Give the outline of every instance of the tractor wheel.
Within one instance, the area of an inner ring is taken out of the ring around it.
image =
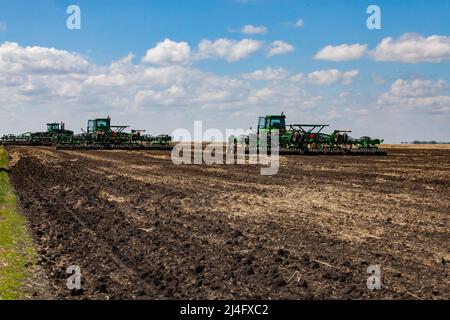
[[[334,142],[335,144],[339,144],[342,138],[341,134],[340,133],[336,133],[334,137]]]
[[[305,140],[305,133],[304,132],[300,132],[300,140],[301,144],[304,144]]]
[[[346,133],[344,133],[342,137],[342,140],[343,144],[348,144],[349,138],[348,134]]]
[[[303,144],[305,140],[305,136],[303,132],[295,131],[292,136],[292,143],[297,145],[299,144]]]

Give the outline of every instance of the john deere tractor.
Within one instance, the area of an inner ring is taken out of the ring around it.
[[[279,138],[279,149],[280,153],[291,154],[357,154],[380,155],[385,155],[386,151],[377,148],[384,141],[381,139],[374,139],[366,136],[359,139],[355,139],[349,136],[350,130],[335,130],[330,133],[324,133],[324,129],[329,127],[329,125],[321,124],[286,124],[286,116],[282,112],[281,115],[268,115],[259,118],[257,130],[252,134],[248,136],[232,137],[233,142],[243,145],[248,148],[252,141],[256,146],[260,146],[262,142],[261,137],[263,136],[267,138],[267,147],[270,151],[272,143],[271,137],[274,130],[278,130]]]
[[[83,133],[61,141],[55,146],[59,149],[123,149],[127,150],[142,149],[167,149],[171,147],[171,137],[168,137],[170,141],[159,144],[159,139],[149,139],[150,136],[141,134],[146,130],[131,130],[131,133],[124,132],[129,126],[122,125],[116,126],[111,125],[111,117],[88,120],[87,130],[82,129]]]
[[[30,132],[19,135],[11,135],[3,136],[0,140],[1,144],[8,145],[22,145],[45,146],[51,146],[59,141],[68,139],[73,136],[73,131],[67,130],[65,129],[65,125],[62,121],[61,123],[47,123],[47,132]]]

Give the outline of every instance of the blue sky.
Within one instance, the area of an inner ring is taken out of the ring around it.
[[[206,125],[220,128],[247,127],[254,124],[259,114],[285,111],[292,122],[328,121],[334,127],[353,127],[356,135],[371,134],[380,136],[391,142],[415,139],[437,139],[450,141],[449,117],[450,59],[450,1],[373,1],[227,0],[108,1],[104,0],[74,1],[10,1],[0,0],[0,44],[15,43],[20,47],[6,47],[0,53],[5,79],[0,94],[1,103],[0,134],[42,128],[41,124],[60,116],[72,127],[84,126],[85,119],[107,112],[120,121],[143,126],[151,131],[168,132],[178,127],[192,127],[193,120],[204,120]],[[164,52],[154,51],[145,63],[141,59],[166,38],[174,44],[187,43],[191,52],[184,62],[168,63]],[[323,60],[314,58],[319,51],[328,46],[337,47],[344,44],[368,46],[360,56],[337,61],[329,53]],[[257,48],[234,59],[220,56],[215,45],[218,39],[226,39],[230,50],[243,39],[250,39]],[[65,55],[37,52],[27,47],[52,48],[80,57],[90,65],[81,71],[62,66],[75,60]],[[366,26],[367,6],[376,3],[381,9],[382,30],[369,30]],[[73,3],[81,8],[81,30],[67,30],[65,9]],[[275,41],[290,45],[292,50],[268,57],[268,52]],[[134,54],[120,76],[110,66],[130,53]],[[174,78],[158,83],[144,75],[147,68]],[[59,70],[40,69],[35,66],[43,59],[61,59],[54,66],[61,66]],[[395,42],[385,48],[375,58],[370,54],[388,36]],[[244,34],[241,29],[245,26],[265,27],[266,33]],[[214,98],[194,99],[196,87],[201,87]],[[206,38],[211,45],[200,59],[199,43]],[[268,68],[267,79],[254,78],[251,73]],[[22,65],[14,70],[7,65],[11,59]],[[61,81],[73,92],[61,94]],[[418,132],[416,128],[424,125],[432,128],[427,132]],[[275,70],[282,74],[274,79],[269,76]],[[304,22],[300,28],[294,25],[300,18]],[[132,68],[136,78],[126,78]],[[194,74],[195,87],[187,80]],[[119,81],[111,86],[111,78]],[[344,74],[356,70],[356,75]]]

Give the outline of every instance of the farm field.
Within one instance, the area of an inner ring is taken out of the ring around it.
[[[348,156],[281,156],[279,174],[269,177],[260,175],[260,167],[253,165],[173,165],[168,151],[59,151],[51,148],[9,146],[8,150],[11,170],[10,178],[18,198],[19,208],[27,217],[38,254],[38,264],[45,272],[49,292],[41,293],[55,298],[92,299],[306,299],[449,299],[450,225],[450,148],[390,148],[388,157]],[[78,264],[82,274],[82,291],[69,291],[66,286],[66,267]],[[366,285],[368,265],[380,265],[382,289],[371,291]]]

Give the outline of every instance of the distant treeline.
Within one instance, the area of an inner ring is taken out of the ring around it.
[[[401,144],[450,144],[450,142],[446,142],[430,141],[421,141],[415,140],[417,141],[409,142],[401,142]]]

